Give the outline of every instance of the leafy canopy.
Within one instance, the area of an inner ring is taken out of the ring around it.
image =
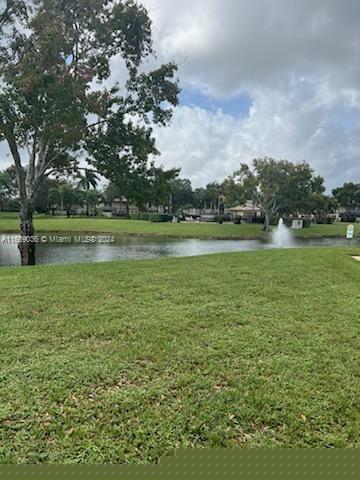
[[[350,183],[346,183],[341,187],[339,187],[333,190],[333,195],[337,202],[340,206],[349,209],[356,209],[360,208],[360,184],[355,184],[351,182]]]
[[[145,60],[153,53],[150,19],[145,8],[133,0],[29,0],[0,1],[0,141],[6,141],[10,148],[16,168],[21,201],[30,203],[34,200],[42,178],[55,172],[77,169],[81,157],[110,179],[119,174],[145,176],[149,155],[158,154],[152,134],[151,124],[166,125],[171,117],[173,106],[177,105],[179,89],[175,76],[177,68],[172,62],[151,71],[146,70]],[[123,80],[111,77],[111,62],[115,57],[122,60],[126,74]]]
[[[239,170],[225,180],[223,186],[226,195],[233,202],[245,203],[247,200],[251,200],[260,207],[268,220],[270,216],[282,214],[312,213],[321,202],[324,190],[323,177],[315,176],[314,172],[306,162],[295,164],[286,160],[276,160],[272,158],[266,157],[253,160],[252,169],[246,164],[242,164]]]

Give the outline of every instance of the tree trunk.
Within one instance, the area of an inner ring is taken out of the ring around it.
[[[130,216],[129,202],[127,199],[126,204],[126,215],[128,219]]]
[[[35,265],[35,249],[36,243],[34,237],[33,216],[33,212],[31,204],[29,202],[25,202],[21,207],[20,212],[20,230],[22,239],[19,244],[19,248],[21,256],[21,265],[26,266],[31,265]]]
[[[90,187],[89,183],[87,183],[86,188],[86,216],[89,217],[89,198],[88,193],[90,189]]]
[[[265,217],[264,230],[265,232],[269,232],[270,228],[270,214],[267,212],[264,213]]]

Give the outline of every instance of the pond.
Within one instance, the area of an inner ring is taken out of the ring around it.
[[[247,251],[274,248],[271,244],[260,240],[217,240],[195,239],[177,239],[122,236],[112,237],[110,243],[102,243],[106,238],[100,236],[92,237],[77,237],[73,235],[72,237],[46,237],[46,241],[40,241],[37,246],[36,254],[37,264],[56,264],[89,263],[119,260],[137,260],[173,257],[184,257],[218,253]],[[0,266],[15,266],[20,264],[19,253],[15,235],[0,235]],[[347,245],[346,239],[326,238],[306,240],[294,240],[293,248],[308,246],[342,246]]]

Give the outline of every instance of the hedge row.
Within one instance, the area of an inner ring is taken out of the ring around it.
[[[173,215],[148,212],[138,212],[140,213],[135,213],[130,215],[130,219],[135,220],[140,220],[154,222],[171,222],[173,218]]]

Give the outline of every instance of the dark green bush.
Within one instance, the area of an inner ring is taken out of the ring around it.
[[[271,215],[270,218],[270,225],[278,225],[278,224],[280,217],[279,215]]]
[[[259,224],[263,224],[265,220],[265,217],[263,215],[257,216],[258,215],[253,215],[251,218],[251,223]]]
[[[151,213],[150,216],[149,220],[152,222],[171,222],[174,216],[167,214]]]
[[[348,211],[340,214],[341,222],[347,222],[351,223],[356,222],[356,220],[359,216],[360,218],[360,212],[352,211]]]
[[[171,222],[173,218],[173,215],[166,214],[162,214],[151,212],[138,212],[140,213],[135,213],[130,215],[130,219],[134,220],[138,220],[156,222]]]
[[[333,224],[335,221],[335,219],[336,218],[325,215],[323,215],[315,218],[315,222],[318,224]]]

